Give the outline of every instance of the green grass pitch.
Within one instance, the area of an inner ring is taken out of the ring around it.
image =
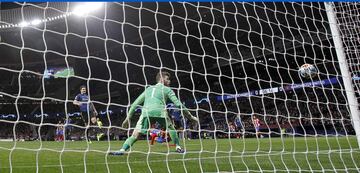
[[[70,173],[89,172],[93,173],[114,172],[152,172],[156,173],[167,172],[243,172],[330,172],[360,172],[360,151],[355,137],[331,137],[327,138],[323,137],[295,137],[297,138],[288,137],[283,140],[280,138],[266,138],[258,140],[254,138],[236,139],[209,139],[185,141],[181,141],[185,146],[187,153],[185,154],[174,153],[175,147],[169,147],[165,144],[156,144],[152,146],[148,145],[147,141],[143,140],[138,141],[134,146],[131,153],[121,156],[109,156],[105,154],[109,150],[115,150],[119,149],[124,141],[113,141],[109,142],[105,141],[95,142],[88,144],[84,141],[66,142],[49,142],[45,141],[21,142],[0,142],[0,172],[5,173],[9,172],[18,173],[36,172],[45,173],[52,173],[59,172]]]

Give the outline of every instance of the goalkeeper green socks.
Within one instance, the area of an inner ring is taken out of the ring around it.
[[[127,139],[123,145],[122,149],[124,149],[126,151],[138,140],[134,137],[132,136],[128,138]]]
[[[171,138],[176,146],[177,146],[181,145],[179,143],[179,139],[177,133],[177,131],[175,130],[170,130],[170,132],[169,133]]]

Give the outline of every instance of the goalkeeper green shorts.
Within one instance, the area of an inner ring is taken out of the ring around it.
[[[145,134],[147,134],[149,129],[154,128],[155,128],[156,121],[159,125],[160,123],[160,128],[166,130],[166,129],[170,130],[174,130],[175,129],[170,119],[169,118],[153,117],[143,117],[141,116],[138,121],[136,125],[135,129],[140,130],[140,133]]]

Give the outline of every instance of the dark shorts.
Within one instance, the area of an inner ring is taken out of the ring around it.
[[[183,123],[180,119],[180,121],[174,121],[175,128],[177,129],[181,129],[182,128],[183,130]]]
[[[91,124],[91,121],[90,121],[92,117],[96,117],[96,116],[95,112],[91,111],[87,112],[81,112],[80,114],[83,121],[85,125],[90,124]]]

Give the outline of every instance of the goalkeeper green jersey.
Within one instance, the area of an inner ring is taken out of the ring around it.
[[[161,83],[149,87],[145,89],[145,90],[134,102],[131,106],[129,111],[128,114],[128,118],[130,119],[134,113],[137,106],[143,103],[142,112],[141,116],[144,117],[150,117],[167,118],[166,103],[169,100],[174,103],[175,106],[183,110],[185,116],[191,115],[191,114],[182,104],[178,99],[173,91],[168,87]]]

